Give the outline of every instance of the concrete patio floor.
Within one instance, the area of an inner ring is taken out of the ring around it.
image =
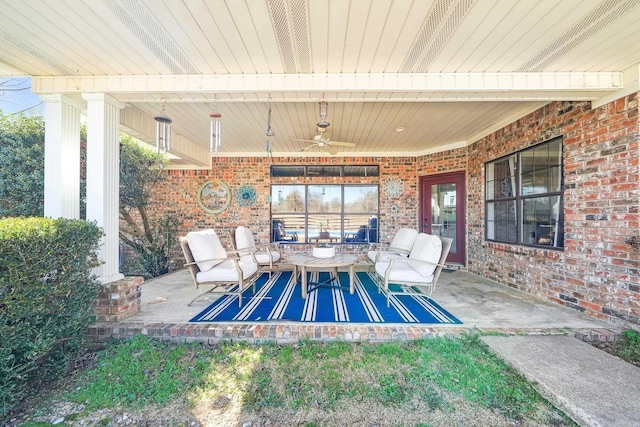
[[[432,298],[463,322],[463,325],[436,325],[439,332],[449,328],[456,335],[462,331],[476,328],[485,331],[524,333],[584,333],[597,336],[586,340],[598,340],[597,335],[609,336],[618,332],[616,326],[589,317],[571,309],[563,307],[464,271],[455,271],[442,273]],[[183,269],[164,276],[146,281],[142,286],[142,299],[140,312],[124,320],[121,325],[137,326],[182,325],[209,305],[217,297],[210,295],[204,296],[195,301],[191,306],[187,305],[195,296],[211,288],[205,285],[196,290],[193,286],[189,272]],[[281,322],[290,328],[297,326],[306,328],[309,324],[298,322]],[[404,327],[411,328],[417,325],[383,324],[400,330]],[[335,326],[344,327],[349,325],[334,323]],[[274,322],[264,322],[270,326]]]

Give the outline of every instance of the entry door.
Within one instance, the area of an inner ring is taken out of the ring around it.
[[[420,177],[420,200],[422,201],[420,218],[421,222],[421,232],[453,238],[452,246],[446,261],[453,263],[465,264],[465,176],[464,171],[444,174]]]

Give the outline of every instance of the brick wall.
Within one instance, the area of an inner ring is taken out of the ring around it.
[[[598,318],[636,328],[640,327],[640,292],[638,272],[638,253],[625,243],[625,237],[638,234],[640,197],[638,133],[639,128],[637,95],[635,94],[593,110],[588,102],[553,102],[473,144],[468,150],[468,269],[472,272]],[[559,135],[564,135],[565,223],[565,247],[563,251],[528,248],[513,245],[484,242],[484,163],[488,161]]]
[[[271,162],[266,158],[213,158],[213,170],[168,171],[169,181],[155,191],[152,209],[171,209],[182,219],[180,234],[211,227],[216,229],[225,244],[228,234],[241,224],[249,226],[257,235],[257,241],[269,242],[269,195],[270,183],[334,183],[345,179],[331,177],[279,178],[270,181],[269,164],[376,164],[380,166],[380,177],[348,178],[353,183],[380,183],[380,241],[390,241],[398,227],[418,227],[420,199],[418,185],[420,176],[466,170],[467,242],[467,269],[482,276],[596,317],[640,329],[640,290],[638,252],[625,243],[625,238],[638,234],[640,196],[638,131],[639,127],[637,95],[634,94],[593,110],[588,102],[554,102],[516,121],[467,147],[427,155],[399,157],[275,157]],[[484,242],[484,163],[488,161],[560,135],[564,136],[565,190],[565,250],[558,251]],[[239,207],[234,196],[228,209],[220,214],[208,214],[197,205],[196,194],[202,183],[214,177],[229,183],[233,195],[242,184],[254,187],[258,195],[257,202],[249,207]],[[391,199],[384,195],[384,180],[396,175],[405,183],[401,197]],[[177,247],[173,261],[178,268],[184,261]]]
[[[214,228],[225,245],[230,246],[228,235],[239,225],[249,226],[255,234],[257,243],[268,243],[270,238],[270,206],[269,197],[271,184],[328,184],[343,183],[366,184],[372,183],[381,184],[380,193],[380,224],[379,237],[382,242],[390,241],[399,227],[417,227],[417,182],[415,157],[345,157],[319,156],[315,157],[274,157],[270,162],[268,158],[213,157],[213,170],[168,170],[168,181],[164,185],[156,187],[152,196],[153,202],[148,208],[151,213],[156,213],[160,210],[167,209],[176,213],[181,219],[179,235],[183,235],[190,231],[208,228]],[[338,165],[347,164],[378,165],[380,169],[380,177],[310,177],[298,178],[284,177],[270,178],[270,164],[284,165],[289,164],[297,165],[301,164]],[[196,197],[198,190],[203,183],[214,178],[220,179],[228,184],[233,195],[231,203],[226,210],[218,214],[207,213],[198,206]],[[249,207],[241,207],[236,201],[235,192],[242,185],[250,185],[257,191],[257,201]],[[400,197],[391,199],[384,196],[384,181],[392,176],[400,176],[404,185],[404,191]],[[172,268],[180,268],[184,262],[180,249],[175,247]],[[346,251],[361,251],[361,246],[347,245]]]

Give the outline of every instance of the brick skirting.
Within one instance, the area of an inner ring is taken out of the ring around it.
[[[439,337],[457,338],[470,333],[501,333],[507,335],[569,335],[589,343],[618,341],[621,331],[610,329],[518,328],[432,327],[415,325],[411,326],[361,325],[279,324],[254,324],[186,323],[164,324],[109,323],[103,322],[90,326],[88,334],[91,341],[97,344],[114,340],[127,339],[137,335],[141,335],[167,342],[183,343],[200,342],[210,345],[225,341],[240,341],[258,344],[273,342],[282,344],[293,343],[303,339],[322,341],[338,340],[352,342],[371,342],[406,341]]]

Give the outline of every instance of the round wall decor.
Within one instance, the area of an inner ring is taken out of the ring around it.
[[[205,182],[198,191],[197,198],[198,205],[207,212],[213,214],[222,212],[229,206],[231,199],[231,192],[229,186],[222,181],[216,179]]]
[[[255,189],[253,187],[244,185],[239,188],[236,193],[236,199],[239,206],[245,207],[253,205],[255,202],[257,197]]]
[[[387,197],[392,198],[396,198],[401,196],[403,192],[403,181],[398,177],[391,177],[386,180],[384,187],[384,190],[383,190]]]

